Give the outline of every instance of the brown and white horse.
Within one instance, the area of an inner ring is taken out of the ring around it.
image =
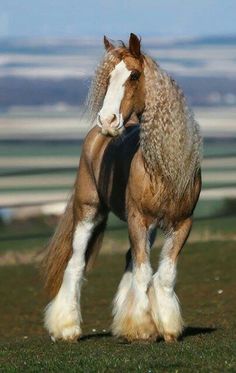
[[[88,103],[92,119],[97,125],[92,128],[85,139],[73,193],[65,212],[52,239],[43,263],[46,287],[50,292],[52,299],[45,311],[45,325],[53,340],[75,340],[81,335],[80,292],[84,273],[91,265],[100,249],[109,211],[115,213],[120,219],[127,221],[130,241],[130,249],[126,257],[126,267],[114,301],[112,333],[116,336],[121,336],[130,340],[155,339],[161,336],[167,341],[177,340],[183,330],[183,323],[178,299],[174,291],[177,258],[190,232],[193,212],[198,199],[201,187],[200,163],[201,159],[201,139],[198,125],[187,105],[182,92],[174,80],[167,75],[151,58],[141,52],[140,41],[135,34],[131,34],[128,48],[123,44],[118,47],[113,46],[105,37],[104,42],[107,53],[98,69],[92,86]],[[162,229],[166,238],[157,272],[153,273],[149,259],[150,251],[158,227]],[[128,125],[131,118],[137,118],[139,125]]]

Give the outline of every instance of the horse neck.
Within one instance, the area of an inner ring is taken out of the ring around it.
[[[145,101],[145,108],[141,120],[140,145],[147,170],[153,175],[156,173],[160,174],[169,181],[178,194],[182,194],[190,180],[193,179],[194,174],[200,166],[200,155],[201,139],[198,125],[194,119],[192,114],[188,108],[182,92],[174,81],[153,62],[150,58],[146,58],[144,71],[145,77],[146,96]]]

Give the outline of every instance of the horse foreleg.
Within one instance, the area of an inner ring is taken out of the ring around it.
[[[71,257],[64,272],[63,281],[59,291],[55,298],[48,305],[45,312],[45,325],[49,332],[53,340],[59,339],[68,340],[76,340],[81,334],[81,327],[80,325],[82,320],[80,308],[80,298],[81,288],[86,262],[86,252],[88,245],[92,238],[94,230],[98,223],[98,222],[95,218],[95,214],[92,216],[85,216],[76,223],[73,235],[73,244],[72,242],[73,249]]]
[[[126,270],[121,281],[114,301],[113,314],[114,318],[113,322],[112,329],[114,335],[124,337],[128,340],[147,339],[156,339],[157,335],[157,330],[152,318],[150,304],[147,293],[152,279],[152,270],[149,262],[150,238],[151,230],[139,223],[143,220],[136,217],[129,220],[129,231],[131,246],[131,250],[127,254],[127,261]]]
[[[178,299],[174,291],[177,270],[176,269],[178,255],[184,244],[191,230],[192,222],[191,217],[178,225],[168,236],[162,250],[160,262],[158,270],[153,277],[153,284],[149,291],[149,297],[151,302],[152,314],[154,320],[157,328],[160,333],[164,338],[167,343],[175,340],[181,335],[184,326],[181,314],[181,311]]]

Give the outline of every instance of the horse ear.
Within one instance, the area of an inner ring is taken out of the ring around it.
[[[131,33],[130,35],[129,44],[129,48],[130,52],[134,57],[139,58],[141,54],[140,48],[141,46],[140,40],[135,34]]]
[[[106,36],[104,34],[104,45],[107,52],[113,49],[114,49],[114,45],[110,42]]]

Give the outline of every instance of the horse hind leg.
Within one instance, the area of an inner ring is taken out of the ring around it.
[[[153,277],[153,283],[149,290],[149,297],[151,305],[152,316],[157,328],[162,336],[163,336],[166,342],[171,342],[176,340],[181,334],[183,330],[184,324],[182,319],[179,301],[174,291],[177,271],[176,268],[178,255],[185,243],[191,229],[193,219],[189,218],[179,224],[179,226],[168,235],[165,243],[162,249],[160,263],[157,271]]]
[[[102,230],[105,226],[102,220],[95,218],[95,212],[93,216],[82,218],[77,222],[73,235],[73,251],[64,273],[62,284],[57,295],[49,304],[46,308],[45,315],[45,326],[53,340],[61,339],[70,341],[77,340],[81,334],[81,324],[82,320],[80,306],[80,296],[83,277],[86,265],[93,254],[93,249],[94,247],[98,248],[98,239],[102,235]],[[99,225],[102,229],[97,229]]]
[[[131,250],[129,250],[126,257],[127,261],[126,269],[121,281],[115,298],[113,304],[113,318],[112,331],[114,335],[123,337],[130,341],[142,339],[143,340],[155,340],[159,334],[152,319],[150,304],[148,297],[148,289],[152,280],[152,270],[149,261],[149,254],[150,244],[149,240],[150,234],[146,228],[138,226],[138,221],[135,227],[135,219],[132,218],[132,222],[129,222],[129,226],[131,246]],[[153,233],[151,238],[154,238]]]

